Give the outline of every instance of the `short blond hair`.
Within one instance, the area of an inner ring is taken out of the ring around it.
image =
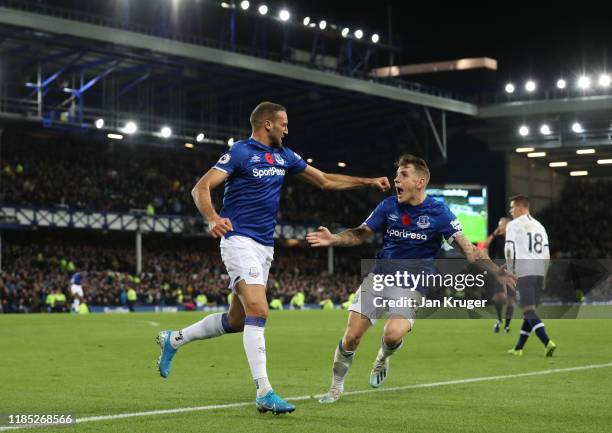
[[[424,159],[411,154],[402,154],[395,164],[398,168],[401,167],[406,167],[411,164],[417,174],[421,176],[425,179],[426,183],[429,183],[430,177],[430,172],[427,164]]]
[[[277,113],[283,111],[287,111],[285,107],[279,104],[267,101],[265,101],[258,104],[252,112],[250,116],[250,121],[253,131],[254,131],[260,128],[266,120],[273,120]]]

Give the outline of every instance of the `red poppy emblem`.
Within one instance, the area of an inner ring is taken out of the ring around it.
[[[405,214],[403,215],[402,216],[402,223],[405,227],[406,226],[410,225],[410,219],[409,215]]]
[[[272,154],[270,153],[265,153],[265,158],[267,162],[271,165],[275,164],[274,163],[274,160]]]

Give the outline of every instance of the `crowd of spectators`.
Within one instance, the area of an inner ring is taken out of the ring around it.
[[[199,215],[190,193],[197,180],[213,165],[225,149],[217,147],[205,151],[182,148],[166,148],[111,142],[91,142],[63,137],[38,139],[23,135],[8,134],[3,140],[1,159],[3,180],[0,187],[0,203],[41,207],[59,207],[97,211],[129,211],[133,209],[148,209],[157,214],[192,216]],[[338,224],[352,226],[360,224],[382,198],[373,191],[361,190],[337,192],[331,191],[322,194],[314,187],[289,176],[281,196],[279,221],[290,223]],[[213,201],[219,208],[222,202],[223,187],[213,191]]]
[[[608,180],[591,181],[570,179],[566,184],[559,200],[536,214],[547,230],[550,242],[551,254],[555,258],[608,259],[612,258],[612,233],[608,226],[612,218],[612,181]]]
[[[47,237],[40,234],[19,235],[3,245],[0,279],[0,312],[44,311],[47,294],[59,291],[70,297],[69,280],[74,271],[82,273],[86,304],[116,306],[125,305],[127,291],[135,289],[139,304],[161,306],[183,304],[204,294],[209,305],[227,304],[228,279],[215,242],[208,238],[200,238],[195,242],[179,238],[153,243],[144,249],[142,272],[137,276],[134,249],[124,238],[122,242],[104,242],[99,239],[83,240],[81,236],[57,231]],[[189,192],[197,180],[215,161],[223,150],[219,148],[208,152],[179,149],[156,148],[105,142],[75,142],[65,138],[35,138],[22,133],[4,137],[1,153],[0,203],[41,207],[59,207],[97,211],[123,211],[152,207],[155,213],[189,216],[198,215]],[[552,258],[577,259],[612,259],[612,233],[607,226],[612,219],[612,181],[572,180],[568,181],[559,200],[536,214],[548,230]],[[327,251],[301,248],[277,247],[268,285],[269,296],[287,303],[297,293],[304,293],[306,303],[316,303],[329,298],[336,304],[344,302],[360,282],[360,258],[373,257],[373,249],[368,246],[361,249],[336,251],[334,275],[327,274]],[[352,226],[360,224],[381,197],[370,191],[329,192],[319,193],[314,187],[288,178],[281,197],[279,222]],[[606,286],[598,290],[598,298],[606,298],[612,289]],[[223,190],[219,188],[212,199],[220,206]],[[566,291],[571,294],[576,289],[570,286]]]
[[[139,275],[135,275],[135,260],[134,249],[128,246],[104,245],[99,242],[89,244],[63,241],[56,236],[44,238],[44,243],[32,243],[29,239],[3,244],[3,268],[0,274],[0,312],[37,312],[46,310],[45,300],[48,294],[60,291],[70,298],[70,278],[76,271],[81,274],[86,303],[91,306],[126,306],[126,294],[130,288],[136,289],[139,305],[172,306],[194,302],[198,295],[205,294],[208,305],[226,305],[228,300],[228,278],[217,247],[213,241],[204,239],[196,244],[179,245],[175,240],[170,248],[166,242],[154,242],[143,251],[143,269]],[[318,303],[326,298],[337,304],[344,302],[359,284],[360,257],[358,253],[346,250],[346,254],[335,254],[335,271],[333,275],[327,274],[327,251],[299,248],[277,248],[268,283],[269,300],[276,298],[287,304],[295,293],[304,293],[306,303]]]

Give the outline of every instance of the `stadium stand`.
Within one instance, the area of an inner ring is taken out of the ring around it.
[[[2,158],[3,181],[0,190],[0,202],[7,204],[27,205],[41,207],[62,207],[100,211],[128,211],[132,209],[145,209],[150,205],[156,214],[165,214],[197,216],[197,212],[190,191],[197,181],[216,161],[226,149],[218,146],[208,151],[187,151],[183,148],[152,148],[148,146],[132,146],[102,142],[75,141],[68,138],[37,139],[26,134],[7,135],[4,139]],[[372,191],[325,192],[325,206],[321,206],[321,198],[316,188],[294,179],[289,179],[282,194],[279,218],[279,222],[326,224],[336,223],[352,227],[361,223],[381,198]],[[216,204],[221,204],[223,189],[218,188],[213,199]]]
[[[139,305],[174,306],[194,301],[198,294],[205,294],[210,305],[227,304],[228,282],[217,247],[211,239],[200,239],[195,242],[161,237],[148,240],[143,260],[144,268],[140,276],[133,275],[134,259],[133,249],[126,245],[117,246],[117,236],[93,236],[86,244],[78,233],[70,235],[46,232],[15,235],[4,247],[4,261],[6,265],[0,278],[0,302],[2,312],[44,312],[46,296],[58,289],[69,296],[69,277],[76,271],[81,272],[87,305],[120,306],[125,305],[125,295],[132,286],[137,292]],[[304,293],[307,303],[318,303],[321,299],[330,298],[335,303],[342,303],[359,284],[359,253],[351,252],[336,257],[336,272],[332,277],[326,273],[326,252],[301,248],[278,248],[269,281],[269,298],[281,298],[286,305],[297,291]]]

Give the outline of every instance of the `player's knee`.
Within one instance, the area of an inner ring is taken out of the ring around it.
[[[531,305],[527,306],[526,305],[523,309],[523,315],[524,319],[528,320],[530,319],[537,318],[537,315],[535,311],[535,306]]]
[[[535,311],[535,306],[533,305],[527,305],[523,307],[524,315],[530,314],[530,312]]]
[[[384,339],[385,343],[389,346],[394,346],[400,343],[403,337],[410,329],[391,328],[393,329],[385,329],[384,334]]]
[[[353,332],[348,331],[345,335],[343,339],[343,348],[349,351],[355,351],[358,346],[361,340],[361,335],[359,335]]]
[[[246,315],[249,316],[258,317],[262,318],[267,319],[268,315],[268,307],[266,303],[248,303],[245,307]]]

